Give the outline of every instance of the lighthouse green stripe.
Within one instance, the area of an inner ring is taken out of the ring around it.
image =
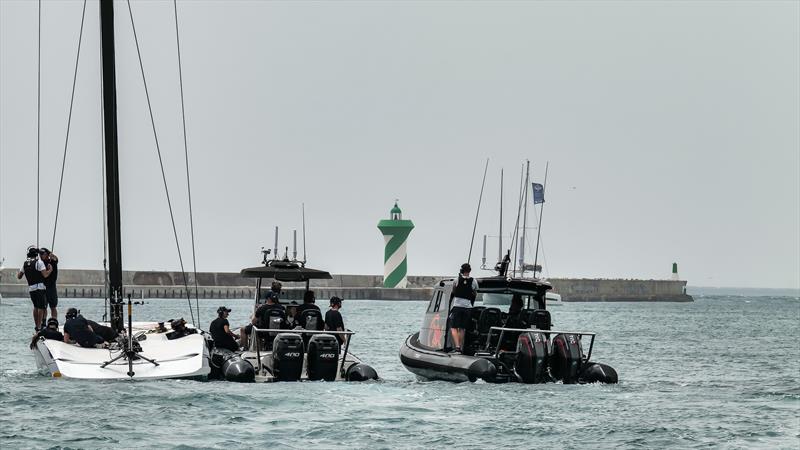
[[[386,244],[385,249],[385,253],[384,262],[388,261],[391,256],[399,249],[409,236],[411,229],[399,231],[398,229],[398,233],[393,235],[391,239]]]
[[[407,271],[407,260],[405,257],[403,260],[397,267],[389,276],[385,278],[384,283],[384,287],[392,288],[398,285],[406,275]]]

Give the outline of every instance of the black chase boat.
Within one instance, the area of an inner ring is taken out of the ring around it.
[[[306,309],[295,317],[287,316],[287,310],[295,304],[282,297],[279,302],[285,307],[266,310],[249,331],[245,350],[236,357],[254,367],[254,382],[286,381],[364,381],[378,378],[376,371],[349,351],[350,344],[355,334],[352,330],[334,331],[324,330],[323,315],[319,309]],[[264,280],[295,283],[303,283],[303,288],[283,291],[283,296],[304,298],[309,289],[310,281],[314,279],[332,279],[331,275],[326,271],[307,268],[304,261],[288,258],[268,260],[268,251],[264,251],[262,265],[241,270],[241,276],[256,279],[254,302],[254,315],[258,311],[272,287]],[[229,378],[223,365],[223,377]],[[234,372],[239,370],[231,367]]]
[[[494,307],[477,306],[471,309],[471,325],[466,334],[463,353],[451,353],[452,342],[448,318],[449,312],[453,305],[452,292],[455,279],[441,280],[434,288],[420,331],[409,336],[402,345],[400,352],[401,361],[407,369],[421,378],[430,380],[473,381],[480,379],[495,383],[511,382],[536,383],[560,381],[566,384],[599,382],[616,383],[618,379],[616,371],[611,366],[590,361],[596,333],[552,330],[551,314],[546,308],[546,292],[553,288],[548,282],[537,279],[506,278],[502,269],[499,276],[476,279],[479,285],[478,294],[487,297],[507,297],[510,303],[519,305],[519,311],[509,314]],[[588,347],[584,344],[588,337]]]

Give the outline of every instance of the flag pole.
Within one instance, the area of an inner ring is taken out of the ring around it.
[[[535,276],[536,268],[538,264],[538,253],[541,230],[542,218],[543,214],[544,200],[540,208],[539,223],[537,229],[537,236],[535,253],[534,266],[534,278]],[[546,186],[548,170],[549,166],[549,160],[546,165],[545,175],[543,185],[543,195],[546,190]]]

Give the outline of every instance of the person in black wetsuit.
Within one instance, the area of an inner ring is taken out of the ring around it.
[[[265,318],[269,316],[269,311],[274,309],[282,311],[285,313],[285,309],[279,302],[277,296],[267,296],[266,300],[266,304],[259,306],[251,318],[251,323],[240,329],[240,343],[242,347],[246,347],[248,342],[248,337],[253,331],[253,326],[256,326],[260,329],[268,328],[269,325]]]
[[[79,312],[76,308],[69,308],[65,316],[66,320],[64,327],[64,342],[71,343],[76,343],[82,347],[87,348],[93,348],[103,343],[103,338],[95,334],[88,322]]]
[[[306,321],[302,317],[303,312],[310,309],[314,309],[321,312],[320,308],[315,304],[315,295],[314,291],[308,290],[304,294],[303,304],[297,308],[297,319],[298,323],[301,327],[306,328]]]
[[[36,342],[41,338],[60,341],[64,342],[64,337],[62,333],[58,331],[58,320],[54,318],[50,318],[47,322],[47,327],[43,328],[35,335],[34,335],[30,345],[31,350],[36,346]]]
[[[524,328],[525,324],[520,315],[523,308],[523,300],[521,294],[513,294],[511,303],[510,305],[505,323],[505,326],[509,328]]]
[[[94,321],[87,319],[88,323],[94,332],[96,334],[102,338],[106,342],[112,342],[116,340],[119,334],[111,327],[102,325]]]
[[[212,321],[209,328],[215,347],[222,348],[232,351],[239,351],[239,346],[236,341],[239,337],[230,331],[230,327],[228,319],[227,319],[231,310],[224,306],[220,306],[217,311],[219,317]]]
[[[452,351],[455,353],[461,353],[465,338],[466,329],[471,323],[471,309],[475,301],[477,295],[478,283],[474,278],[470,277],[471,267],[469,263],[462,264],[460,272],[452,290],[453,304],[449,316],[451,335],[454,347]]]
[[[325,330],[332,331],[346,331],[341,313],[339,311],[342,306],[342,299],[335,296],[330,299],[330,309],[326,312],[324,322],[325,320]],[[344,344],[345,336],[337,334],[336,336],[339,341],[340,345]]]
[[[59,258],[48,249],[43,247],[40,250],[40,257],[45,264],[51,269],[50,275],[44,279],[46,300],[50,310],[50,318],[58,318],[57,310],[58,300],[56,281],[58,276],[58,266]]]
[[[45,280],[51,273],[51,268],[46,265],[39,257],[39,250],[34,246],[29,246],[27,253],[27,258],[17,275],[17,279],[21,279],[25,277],[28,284],[28,291],[33,304],[33,316],[36,333],[45,326],[45,322],[47,315],[47,303],[45,289]]]

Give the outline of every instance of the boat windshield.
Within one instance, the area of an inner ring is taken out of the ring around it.
[[[510,306],[515,295],[522,298],[522,302],[524,308],[540,309],[541,300],[537,299],[537,296],[528,294],[524,294],[509,292],[502,293],[490,292],[485,292],[480,294],[483,301],[483,305],[488,306]]]

